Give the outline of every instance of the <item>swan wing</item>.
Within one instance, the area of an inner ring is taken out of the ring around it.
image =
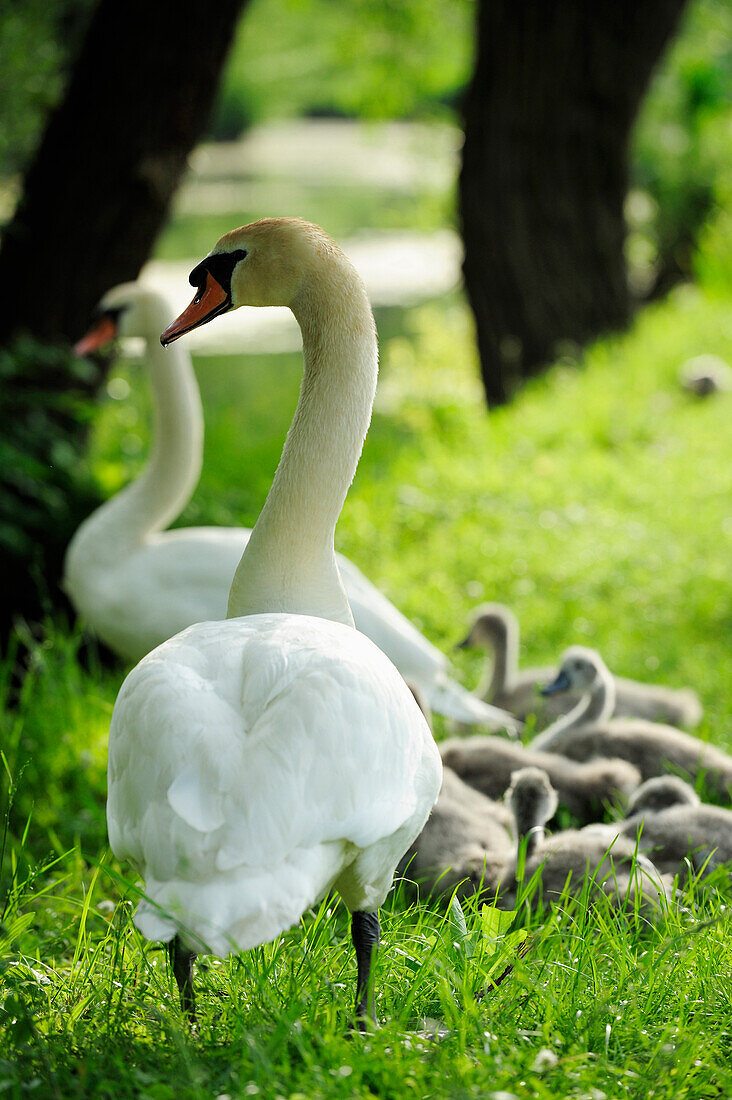
[[[338,564],[357,629],[372,639],[397,667],[405,680],[420,690],[432,711],[466,724],[517,731],[520,726],[512,715],[475,697],[449,675],[449,666],[446,656],[417,630],[413,625],[352,562],[338,554]]]
[[[421,685],[446,672],[448,665],[445,655],[426,638],[415,627],[351,561],[341,555],[337,555],[339,569],[353,614],[357,629],[371,638],[399,669],[404,679]]]
[[[458,722],[482,727],[492,730],[505,730],[515,735],[523,728],[523,723],[512,714],[482,700],[468,691],[451,678],[444,676],[435,681],[426,692],[431,709]]]
[[[191,624],[225,617],[229,586],[250,534],[247,529],[189,528],[156,534],[133,550],[121,555],[111,569],[104,560],[95,565],[87,560],[84,568],[66,573],[65,586],[76,608],[94,632],[114,651],[131,660],[137,660]]]

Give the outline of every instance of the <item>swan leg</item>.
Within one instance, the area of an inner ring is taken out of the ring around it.
[[[193,965],[196,953],[184,947],[179,937],[175,936],[168,944],[168,952],[171,965],[179,992],[181,1008],[191,1024],[197,1023],[195,996],[193,986]]]
[[[371,975],[373,956],[380,940],[380,925],[377,911],[371,912],[355,911],[352,915],[351,933],[357,960],[357,981],[355,1015],[355,1027],[361,1031],[367,1031],[370,1025],[378,1026],[375,1013],[374,987]]]

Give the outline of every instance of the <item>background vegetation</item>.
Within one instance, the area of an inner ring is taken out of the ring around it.
[[[352,0],[334,6],[326,0],[252,0],[234,41],[210,129],[213,140],[235,139],[251,125],[273,119],[322,115],[379,119],[408,118],[453,120],[471,67],[475,0],[394,0],[381,4]],[[688,275],[692,245],[728,181],[732,152],[729,111],[732,100],[732,11],[726,0],[695,0],[689,5],[682,28],[655,79],[637,127],[632,159],[634,186],[627,213],[633,232],[629,248],[639,291],[654,287],[659,265]],[[0,67],[5,75],[0,87],[0,189],[0,220],[14,200],[13,174],[24,169],[39,138],[46,113],[59,99],[67,66],[78,44],[92,5],[90,0],[66,0],[51,6],[30,0],[22,6],[7,4],[0,11]]]

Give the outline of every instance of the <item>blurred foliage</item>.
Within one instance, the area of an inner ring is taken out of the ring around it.
[[[470,73],[475,0],[446,5],[433,0],[351,0],[336,6],[325,0],[253,0],[234,45],[211,130],[216,138],[233,138],[249,124],[272,118],[324,113],[386,118],[448,114],[450,106],[456,104]],[[732,5],[726,0],[695,0],[689,7],[679,33],[653,81],[636,128],[631,167],[632,188],[627,207],[629,227],[628,252],[634,288],[640,294],[664,290],[678,278],[690,275],[693,245],[718,196],[719,181],[732,159]]]
[[[0,348],[0,386],[4,395],[0,413],[0,468],[4,471],[0,489],[0,556],[10,577],[27,577],[29,613],[45,600],[47,583],[52,586],[55,579],[48,573],[54,561],[59,568],[65,546],[82,517],[99,501],[98,492],[80,460],[87,444],[84,426],[89,422],[94,408],[86,395],[96,387],[97,371],[89,362],[75,359],[70,352],[22,337],[10,348]],[[0,625],[5,628],[4,600],[0,597]],[[21,604],[14,596],[13,607]]]
[[[56,0],[51,5],[45,0],[24,0],[0,4],[0,107],[0,174],[9,175],[22,170],[37,144],[47,113],[57,102],[64,84],[68,63],[75,50],[95,0]]]
[[[467,78],[471,61],[474,0],[455,0],[447,5],[443,0],[344,0],[336,5],[330,0],[252,0],[234,43],[211,130],[215,138],[233,138],[250,122],[302,115],[322,114],[382,118],[396,118],[445,112],[445,104],[452,102]]]
[[[699,236],[697,250],[694,256],[694,272],[698,278],[713,295],[732,295],[732,266],[729,261],[732,254],[732,111],[728,110],[727,114],[719,128],[719,164],[714,176],[713,202],[711,212]],[[732,44],[732,25],[727,33]],[[728,20],[732,23],[732,11]]]
[[[685,22],[655,77],[635,131],[632,164],[633,188],[626,208],[631,231],[628,243],[632,268],[642,276],[638,290],[666,289],[667,283],[690,274],[694,243],[705,220],[723,198],[722,190],[728,187],[732,153],[732,5],[726,0],[700,0],[690,5]]]
[[[427,232],[451,222],[453,214],[452,196],[441,191],[402,191],[351,186],[339,190],[322,187],[294,187],[268,180],[270,199],[264,210],[260,202],[243,203],[237,211],[218,214],[176,214],[171,218],[156,245],[155,255],[158,260],[187,260],[191,257],[206,254],[216,240],[231,228],[233,218],[241,225],[256,219],[271,210],[291,211],[308,220],[327,227],[329,233],[337,239],[365,230],[398,229]]]
[[[723,296],[732,296],[732,266],[729,261],[732,256],[732,185],[727,192],[726,202],[721,203],[700,234],[699,247],[694,257],[694,272],[699,279],[712,294]]]

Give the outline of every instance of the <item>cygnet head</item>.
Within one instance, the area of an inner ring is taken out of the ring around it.
[[[352,266],[335,242],[319,227],[295,218],[275,218],[261,220],[231,231],[222,236],[213,249],[190,273],[189,282],[197,289],[194,299],[184,312],[162,333],[161,342],[164,346],[214,318],[242,306],[289,306],[295,310],[304,293],[315,284],[332,296],[346,292],[342,276],[347,274],[346,284],[356,275]]]
[[[527,836],[531,839],[541,835],[545,824],[555,814],[558,803],[558,798],[546,772],[534,766],[528,766],[512,773],[510,786],[506,795],[506,799],[515,819],[518,840]],[[535,846],[531,843],[527,849]]]
[[[88,331],[74,346],[75,353],[82,356],[104,350],[118,338],[133,337],[146,337],[156,332],[169,316],[170,306],[165,297],[156,290],[139,282],[128,282],[116,286],[106,293],[99,302]]]
[[[566,650],[562,658],[559,671],[555,679],[541,690],[541,695],[548,696],[574,690],[584,693],[593,691],[603,679],[610,676],[602,659],[597,651],[581,646],[573,646]]]
[[[695,806],[700,804],[700,798],[689,784],[676,776],[665,775],[651,778],[639,786],[629,799],[626,817],[630,817],[641,814],[658,812],[677,805]]]
[[[519,626],[516,616],[507,606],[499,603],[485,603],[475,608],[471,613],[471,623],[467,636],[458,644],[458,648],[469,648],[504,647],[509,636],[518,636]]]

